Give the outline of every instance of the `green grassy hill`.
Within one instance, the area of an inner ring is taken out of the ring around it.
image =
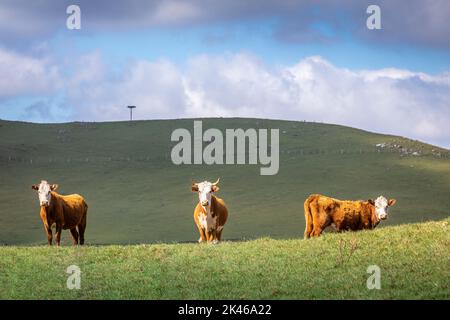
[[[319,238],[308,240],[293,239],[281,240],[266,238],[244,242],[224,242],[218,245],[198,244],[172,244],[88,246],[82,247],[0,247],[0,299],[450,299],[450,250],[449,218],[442,221],[394,226],[368,231],[327,234]],[[65,272],[70,265],[77,265],[81,270],[81,289],[71,291],[65,286],[69,275]],[[366,271],[371,264],[380,267],[380,289],[367,290],[366,282],[371,275]]]
[[[173,165],[169,156],[173,144],[170,140],[171,132],[177,128],[186,128],[193,132],[193,120],[181,120],[98,123],[38,124],[0,121],[0,244],[45,244],[46,240],[39,216],[38,199],[31,186],[43,179],[59,184],[61,194],[78,193],[84,195],[89,205],[86,239],[88,244],[125,244],[182,241],[194,241],[199,238],[192,219],[192,212],[198,197],[189,190],[192,181],[221,179],[221,189],[218,195],[224,199],[229,207],[230,217],[223,234],[225,239],[251,239],[267,237],[288,239],[302,237],[304,228],[303,201],[310,193],[320,193],[339,198],[352,199],[374,198],[381,194],[398,200],[390,212],[390,218],[382,226],[405,223],[444,219],[450,215],[450,151],[399,137],[376,134],[341,126],[314,123],[249,119],[203,119],[203,128],[280,128],[280,171],[276,176],[259,176],[260,165],[201,165]],[[63,233],[64,244],[70,243],[68,231]]]

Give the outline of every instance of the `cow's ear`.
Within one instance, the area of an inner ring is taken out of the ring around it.
[[[374,200],[370,199],[367,200],[369,204],[374,205],[375,205],[375,204]]]
[[[388,206],[392,206],[395,205],[396,201],[395,199],[390,199],[388,202]]]
[[[32,185],[31,189],[32,188],[34,190],[38,190],[39,188],[39,186],[37,185]]]
[[[217,186],[215,185],[213,185],[211,189],[212,189],[212,192],[217,192],[221,189]]]
[[[198,185],[195,183],[193,183],[191,187],[192,191],[194,192],[198,192]]]
[[[50,187],[51,191],[54,191],[58,188],[58,184],[52,184]]]

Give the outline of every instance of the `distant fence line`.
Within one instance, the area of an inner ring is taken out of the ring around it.
[[[125,157],[78,157],[77,158],[71,157],[51,157],[47,158],[43,157],[32,158],[24,157],[13,156],[5,157],[0,157],[0,162],[13,162],[33,164],[46,163],[75,163],[73,162],[82,163],[97,162],[101,163],[110,162],[151,162],[163,160],[167,160],[170,161],[170,155],[167,155],[163,157]]]
[[[91,163],[120,162],[151,162],[166,161],[172,163],[171,160],[170,152],[160,156],[140,156],[136,157],[130,156],[121,156],[115,157],[111,156],[99,157],[98,156],[92,157],[87,156],[83,157],[30,157],[25,157],[13,155],[5,156],[0,156],[0,162],[11,162],[28,164],[61,163]],[[426,153],[418,155],[407,154],[403,154],[396,150],[390,149],[350,149],[311,149],[296,149],[280,150],[280,155],[284,155],[286,157],[306,157],[316,155],[344,155],[367,154],[377,154],[384,153],[397,154],[402,157],[415,157],[432,156],[436,158],[450,158],[450,154],[444,153],[434,154],[430,153]],[[226,152],[224,152],[224,157],[226,156]]]

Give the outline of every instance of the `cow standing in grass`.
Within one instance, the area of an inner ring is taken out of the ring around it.
[[[221,240],[221,236],[223,229],[228,217],[228,211],[223,200],[212,194],[219,191],[218,182],[219,184],[219,179],[214,184],[207,181],[192,184],[192,192],[198,192],[199,198],[199,202],[194,210],[194,219],[199,231],[200,235],[198,242],[202,242],[207,241],[216,244]]]
[[[59,185],[53,184],[49,185],[47,181],[41,181],[41,183],[37,185],[33,185],[32,188],[38,192],[40,207],[40,214],[48,240],[48,244],[52,246],[52,228],[54,224],[56,229],[55,236],[56,243],[59,247],[60,243],[61,233],[62,229],[70,229],[74,245],[80,244],[84,245],[84,235],[86,227],[87,211],[88,207],[83,197],[77,194],[63,196],[55,192],[58,186]]]
[[[320,235],[324,229],[331,225],[339,232],[345,230],[353,230],[372,229],[376,227],[380,221],[387,219],[387,210],[389,206],[393,206],[397,201],[394,199],[387,200],[384,196],[379,196],[376,200],[358,201],[344,201],[317,194],[313,194],[308,197],[304,203],[304,211],[306,223],[304,237],[308,238]]]

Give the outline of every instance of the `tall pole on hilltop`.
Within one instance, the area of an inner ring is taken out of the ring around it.
[[[136,106],[128,106],[126,107],[130,109],[130,121],[132,121],[132,112],[135,107],[136,109]]]

